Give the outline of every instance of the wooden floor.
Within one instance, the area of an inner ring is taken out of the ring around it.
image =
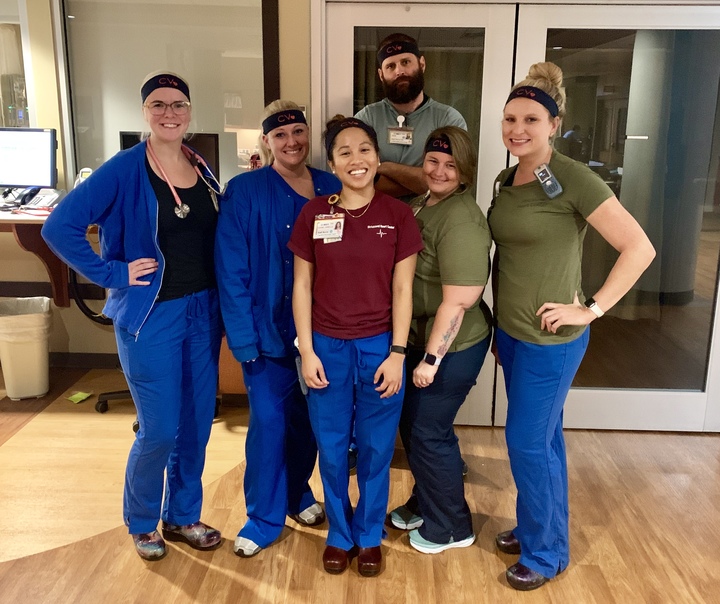
[[[220,550],[202,553],[174,543],[164,561],[145,563],[135,553],[120,515],[123,466],[133,436],[130,428],[134,415],[130,403],[113,403],[105,416],[93,412],[94,398],[76,406],[62,397],[77,390],[98,391],[117,388],[123,378],[114,371],[53,372],[54,391],[43,401],[9,402],[0,388],[0,598],[2,604],[230,602],[255,603],[480,603],[485,602],[620,603],[720,603],[720,436],[641,433],[568,431],[572,563],[564,573],[536,592],[517,593],[506,584],[503,572],[515,559],[495,552],[493,537],[497,532],[512,527],[515,495],[501,428],[458,428],[464,458],[471,468],[465,487],[478,538],[474,546],[429,557],[411,550],[405,534],[390,528],[384,546],[386,569],[378,578],[360,578],[355,567],[337,577],[321,570],[326,524],[318,529],[302,528],[289,520],[279,542],[252,559],[240,559],[232,553],[232,540],[246,518],[242,490],[247,409],[224,408],[213,429],[206,473],[203,520],[221,529],[226,538]],[[397,450],[392,469],[390,506],[402,503],[411,489],[411,476],[401,451]],[[312,485],[322,495],[317,472]]]

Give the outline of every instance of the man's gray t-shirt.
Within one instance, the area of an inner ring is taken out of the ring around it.
[[[456,126],[467,130],[467,125],[461,114],[455,109],[447,105],[437,102],[427,96],[422,105],[410,114],[405,115],[404,127],[413,128],[412,145],[393,144],[388,142],[388,128],[398,128],[397,116],[400,115],[393,105],[386,98],[380,101],[366,106],[354,116],[372,126],[378,135],[381,161],[389,161],[411,166],[422,166],[425,142],[432,131],[443,126]]]

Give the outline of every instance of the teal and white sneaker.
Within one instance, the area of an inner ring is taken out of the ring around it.
[[[401,530],[409,530],[416,529],[423,524],[423,519],[409,510],[406,506],[403,505],[396,508],[390,512],[390,519],[393,526]]]
[[[472,535],[467,538],[456,542],[451,538],[450,543],[440,544],[431,542],[425,539],[420,535],[418,530],[412,530],[409,534],[410,545],[415,549],[423,553],[430,554],[436,554],[452,548],[462,548],[471,546],[475,540],[475,535]]]

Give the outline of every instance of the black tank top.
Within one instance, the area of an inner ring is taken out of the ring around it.
[[[215,287],[214,254],[214,243],[217,220],[217,214],[209,192],[203,181],[199,176],[195,185],[189,188],[175,188],[181,200],[190,207],[190,212],[184,219],[180,219],[175,213],[176,202],[168,185],[152,169],[146,156],[145,162],[147,171],[158,202],[158,242],[165,261],[165,266],[158,301],[165,301],[175,299],[210,288]]]

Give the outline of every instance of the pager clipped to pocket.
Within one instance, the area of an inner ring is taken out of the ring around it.
[[[534,170],[534,174],[540,183],[544,191],[548,198],[552,199],[560,195],[563,191],[562,187],[552,172],[547,164],[543,164]]]

